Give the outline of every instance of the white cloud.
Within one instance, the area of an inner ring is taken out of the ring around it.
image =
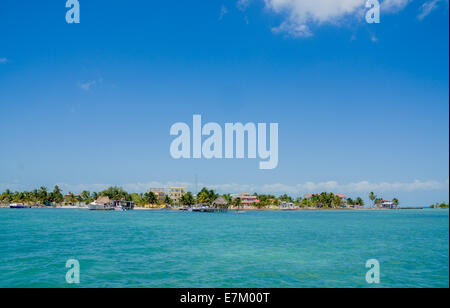
[[[0,58],[0,64],[4,64],[8,62],[8,59],[4,57],[5,58]]]
[[[68,192],[68,191],[76,193],[82,192],[83,190],[94,191],[101,191],[109,187],[113,186],[117,186],[121,187],[127,191],[132,192],[146,192],[150,188],[165,188],[174,186],[177,187],[187,187],[193,190],[194,186],[190,183],[184,182],[167,182],[165,183],[154,181],[150,182],[144,182],[121,184],[108,183],[98,184],[78,184],[56,183],[63,191]]]
[[[162,182],[156,181],[121,184],[113,183],[91,184],[76,184],[56,183],[66,194],[68,192],[79,193],[84,190],[93,191],[101,191],[112,186],[118,186],[130,192],[144,193],[150,188],[185,187],[190,191],[194,192],[204,187],[215,190],[219,193],[241,193],[243,192],[280,195],[285,193],[295,197],[301,196],[307,193],[317,193],[326,192],[343,193],[351,195],[365,195],[372,191],[377,194],[426,192],[441,191],[449,191],[449,180],[442,182],[431,180],[425,181],[417,180],[410,182],[383,182],[375,183],[368,181],[363,181],[347,183],[340,183],[336,181],[312,182],[308,182],[292,185],[279,183],[256,185],[258,184],[242,184],[236,183],[216,184],[198,183],[197,187],[193,182],[176,181]],[[19,183],[0,183],[0,193],[8,188],[14,191],[18,191],[26,189],[33,189],[29,187],[25,188],[24,185]],[[49,190],[53,189],[53,185],[49,185]]]
[[[237,8],[242,11],[246,10],[247,8],[250,4],[251,0],[238,0],[237,4]]]
[[[219,190],[238,192],[247,191],[253,192],[281,194],[285,193],[295,195],[297,195],[309,192],[314,193],[319,193],[325,191],[339,193],[360,193],[374,191],[382,193],[389,192],[402,192],[425,191],[448,189],[448,180],[445,184],[437,181],[421,181],[417,180],[410,183],[393,182],[393,183],[386,182],[376,183],[372,183],[368,181],[364,181],[345,184],[342,184],[335,181],[319,182],[307,182],[302,184],[290,185],[281,184],[251,185],[230,184],[210,186]]]
[[[222,4],[220,13],[219,18],[219,20],[222,20],[224,16],[228,13],[228,11],[225,5],[223,5]]]
[[[254,192],[270,194],[282,194],[286,193],[296,197],[308,193],[319,193],[324,192],[345,193],[349,194],[356,193],[366,193],[373,191],[377,193],[402,192],[417,192],[449,190],[449,179],[444,182],[431,180],[427,181],[416,180],[412,182],[384,182],[374,183],[367,181],[363,181],[347,183],[340,183],[336,181],[312,182],[308,182],[290,185],[280,183],[256,185],[257,184],[240,184],[236,183],[216,184],[198,183],[197,188],[205,187],[216,190],[220,193],[229,193]],[[66,192],[70,191],[76,193],[84,190],[95,191],[100,191],[112,186],[119,186],[130,192],[144,192],[151,188],[167,188],[173,186],[187,187],[188,190],[195,192],[196,186],[194,183],[186,182],[163,182],[154,181],[150,182],[129,183],[120,185],[112,183],[106,184],[81,184],[77,185],[62,183],[56,184]],[[8,186],[3,183],[2,187],[7,188]]]
[[[334,21],[348,14],[354,13],[364,7],[365,0],[344,0],[340,1],[332,0],[265,0],[266,7],[277,13],[286,14],[289,22],[296,24],[305,24],[311,22],[321,23]]]
[[[338,25],[347,19],[364,20],[366,10],[365,5],[367,0],[264,0],[266,9],[280,15],[284,19],[278,27],[271,28],[274,33],[283,33],[295,37],[308,37],[312,35],[311,27],[316,27],[325,24],[331,24]],[[383,13],[391,13],[396,12],[404,8],[411,0],[385,0],[381,2]],[[249,0],[238,0],[238,8],[245,8],[250,4]]]
[[[82,83],[79,85],[81,89],[85,91],[89,91],[92,86],[93,86],[98,82],[94,81],[87,81],[89,82]]]
[[[396,12],[401,10],[409,4],[412,0],[384,0],[381,4],[381,8],[382,12]]]
[[[100,78],[97,80],[93,80],[82,83],[79,84],[79,86],[82,90],[87,91],[88,91],[94,86],[103,82],[103,80],[104,79]]]
[[[305,37],[309,37],[313,35],[308,26],[307,26],[303,24],[296,24],[287,22],[283,22],[279,27],[276,27],[272,28],[272,32],[276,34],[283,33],[291,37],[298,38]]]
[[[433,11],[438,8],[439,4],[442,0],[429,0],[422,4],[418,18],[419,20],[423,20],[425,18]]]

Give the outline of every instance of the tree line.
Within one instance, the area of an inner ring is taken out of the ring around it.
[[[159,200],[157,196],[152,192],[140,193],[129,193],[122,188],[117,186],[113,186],[99,192],[82,191],[79,195],[71,192],[64,196],[61,189],[56,185],[51,192],[44,186],[31,191],[13,192],[8,189],[0,195],[0,202],[5,203],[19,203],[39,205],[54,205],[83,203],[88,204],[103,196],[109,197],[112,200],[122,200],[133,201],[136,205],[141,206],[157,204],[162,205],[171,205],[175,203],[166,194],[164,200]],[[361,197],[344,199],[332,193],[323,192],[319,194],[315,194],[308,198],[299,197],[294,200],[291,196],[285,194],[278,196],[267,194],[252,194],[260,201],[252,205],[259,208],[263,208],[271,206],[278,206],[284,202],[292,203],[298,207],[307,208],[339,208],[345,206],[354,206],[361,207],[365,206],[365,202]],[[195,196],[190,192],[185,193],[178,202],[179,205],[188,206],[196,204],[205,204],[210,205],[220,196],[224,198],[229,206],[233,206],[238,208],[242,206],[242,202],[239,197],[233,198],[231,194],[223,194],[221,195],[212,190],[204,188]],[[372,203],[373,208],[378,206],[384,201],[372,192],[368,196]],[[399,206],[399,201],[395,197],[392,201],[395,206]]]
[[[439,209],[447,209],[449,208],[449,204],[447,203],[438,203],[431,205],[430,208]]]

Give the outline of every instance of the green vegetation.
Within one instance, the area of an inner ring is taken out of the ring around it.
[[[395,197],[392,201],[394,205],[394,206],[398,207],[400,203],[398,199],[396,198]]]
[[[375,200],[377,199],[377,196],[373,193],[375,192],[370,192],[369,197],[369,199],[372,201],[374,208],[376,204]]]
[[[180,202],[181,200],[181,204],[187,206],[191,206],[195,204],[195,199],[191,192],[188,192],[182,196]]]
[[[144,194],[142,198],[142,202],[143,200],[145,204],[156,204],[158,203],[158,199],[156,195],[152,192],[148,192]]]
[[[61,190],[57,185],[52,192],[48,192],[48,188],[44,187],[31,191],[17,192],[13,192],[8,189],[0,195],[0,202],[11,203],[15,202],[16,203],[36,204],[40,204],[44,205],[52,203],[61,203],[64,198],[62,194]]]
[[[256,194],[256,196],[260,202],[259,205],[260,208],[267,207],[271,206],[269,205],[274,205],[277,198],[273,195],[266,195],[262,194],[260,195]]]
[[[22,203],[36,206],[67,205],[88,204],[96,200],[100,197],[105,196],[112,200],[124,200],[133,201],[137,206],[146,207],[161,207],[175,204],[166,194],[164,200],[159,200],[157,195],[152,192],[140,193],[129,193],[122,188],[117,186],[113,186],[99,192],[82,191],[80,194],[68,193],[64,196],[61,189],[56,185],[50,193],[46,187],[41,187],[32,191],[14,192],[8,189],[0,195],[0,203]],[[291,203],[300,208],[327,209],[358,207],[362,207],[365,205],[364,201],[360,196],[355,199],[349,198],[344,199],[342,196],[326,192],[321,192],[323,193],[310,195],[306,198],[299,197],[295,199],[291,196],[284,194],[278,197],[274,195],[253,193],[259,202],[253,203],[252,206],[261,209],[272,207],[278,207],[283,203]],[[197,204],[211,205],[220,195],[211,189],[203,188],[198,194],[198,196],[194,196],[191,192],[187,192],[181,199],[176,202],[178,206],[191,206]],[[239,209],[243,206],[241,198],[232,196],[231,194],[223,194],[222,197],[226,200],[229,205]],[[368,196],[374,206],[381,206],[383,199],[378,197],[372,192]],[[431,207],[448,208],[448,204],[436,204]],[[391,201],[396,208],[401,203],[396,198]]]
[[[368,197],[372,202],[372,207],[376,207],[380,208],[384,206],[383,204],[384,200],[385,199],[381,198],[374,194],[374,192],[370,192]],[[392,199],[392,206],[389,207],[393,207],[397,208],[400,204],[399,200],[397,198],[393,198],[395,199]],[[359,198],[358,202],[363,202],[363,200]]]
[[[106,196],[110,198],[112,200],[122,200],[120,199],[128,200],[132,200],[132,198],[130,194],[125,191],[122,188],[115,186],[111,187],[109,187],[109,188],[99,193],[99,196]]]
[[[163,203],[167,205],[169,205],[173,203],[173,202],[168,195],[166,195]]]
[[[431,205],[430,208],[439,209],[447,209],[449,208],[449,204],[447,203],[438,203]]]
[[[237,197],[233,202],[233,205],[239,209],[241,209],[239,208],[243,205],[242,204],[241,198]]]
[[[214,190],[208,190],[207,188],[203,188],[198,194],[197,199],[197,203],[204,204],[210,204],[216,200],[219,196],[220,195],[216,194]]]

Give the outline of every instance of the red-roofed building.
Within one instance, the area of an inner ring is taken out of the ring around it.
[[[379,207],[384,208],[394,208],[395,206],[394,202],[387,200],[382,200],[381,205],[380,203]]]
[[[243,193],[239,195],[233,197],[233,200],[240,198],[241,202],[243,206],[249,206],[260,202],[256,196],[251,195],[248,193]]]
[[[348,197],[344,194],[335,194],[335,196],[339,196],[338,197],[347,199]]]

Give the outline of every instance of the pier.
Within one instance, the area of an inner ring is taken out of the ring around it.
[[[225,208],[215,208],[203,207],[201,208],[193,208],[189,211],[195,212],[210,213],[221,213],[229,211]]]

